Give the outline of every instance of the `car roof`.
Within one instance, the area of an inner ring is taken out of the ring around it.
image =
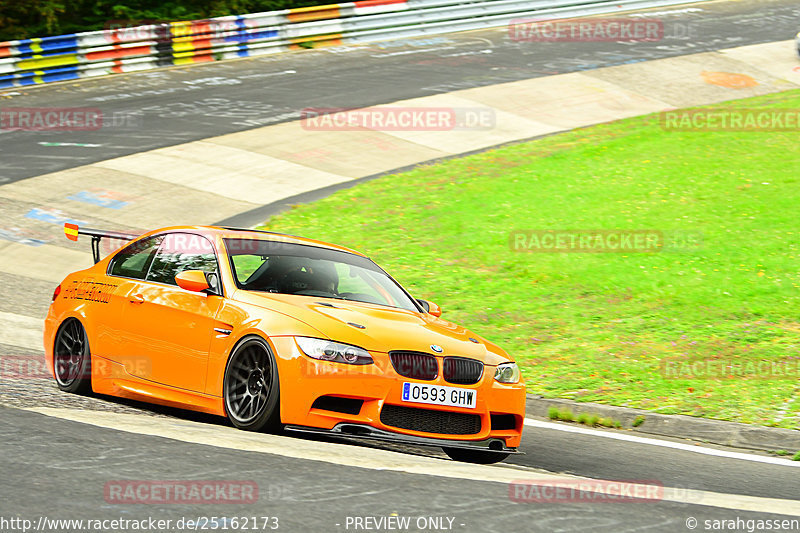
[[[212,236],[217,236],[223,238],[241,238],[288,243],[318,247],[341,251],[365,257],[362,253],[345,247],[317,240],[283,233],[244,228],[213,226],[173,226],[159,229],[148,233],[149,234],[184,231],[190,230]]]

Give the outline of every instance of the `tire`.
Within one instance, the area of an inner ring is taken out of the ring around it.
[[[91,354],[89,346],[88,337],[84,328],[79,320],[71,318],[62,323],[56,335],[53,351],[54,374],[57,385],[63,391],[78,394],[87,394],[91,392]]]
[[[510,455],[509,453],[489,452],[484,451],[459,448],[452,448],[444,447],[443,450],[450,458],[456,461],[479,464],[493,464],[504,460]]]
[[[274,355],[266,342],[261,337],[251,336],[243,339],[235,346],[227,363],[224,378],[223,392],[225,412],[232,424],[239,429],[251,431],[277,431],[281,428],[280,419],[279,399],[280,393],[277,366]]]

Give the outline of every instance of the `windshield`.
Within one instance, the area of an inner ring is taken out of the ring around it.
[[[414,311],[419,310],[407,293],[371,260],[355,254],[311,246],[252,239],[224,239],[237,285],[240,289],[265,292],[341,299],[382,305]]]

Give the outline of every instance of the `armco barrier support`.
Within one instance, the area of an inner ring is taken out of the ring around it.
[[[5,42],[0,42],[0,88],[23,86],[179,65],[277,53],[293,48],[371,42],[502,26],[515,19],[534,18],[538,20],[575,17],[687,3],[693,0],[620,0],[615,2],[584,0],[490,0],[466,2],[447,0],[365,0],[361,1],[191,21],[173,22]]]

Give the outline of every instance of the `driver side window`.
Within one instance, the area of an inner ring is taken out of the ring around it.
[[[118,252],[112,260],[108,270],[109,275],[142,280],[145,279],[156,252],[163,239],[163,235],[159,235],[135,242],[129,245]]]
[[[217,261],[212,244],[204,237],[194,234],[175,233],[166,235],[153,260],[146,278],[147,281],[176,285],[175,277],[178,273],[188,270],[199,270],[209,273],[217,272]]]

